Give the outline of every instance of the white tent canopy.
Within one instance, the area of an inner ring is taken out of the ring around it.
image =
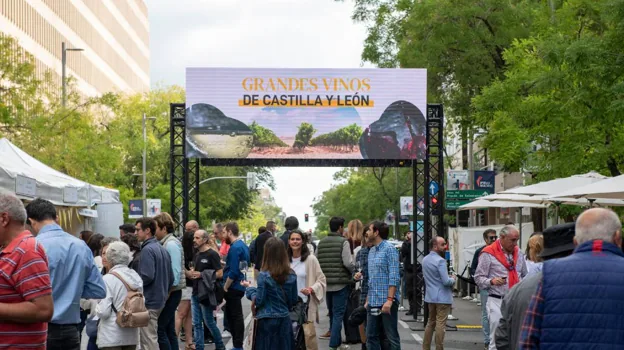
[[[558,194],[552,196],[546,195],[532,195],[532,196],[517,194],[509,194],[502,192],[501,193],[493,194],[487,196],[479,197],[480,200],[496,201],[519,202],[539,204],[560,204],[586,206],[594,205],[605,206],[624,206],[624,200],[607,198],[597,198],[591,202],[585,198],[575,198],[571,196]]]
[[[596,199],[595,203],[600,204],[600,198],[609,198],[613,200],[620,200],[624,199],[624,175],[610,178],[584,186],[567,190],[567,191],[557,194],[549,199],[558,200],[558,197],[570,197],[577,198],[582,197],[592,199]]]
[[[526,186],[518,187],[500,192],[503,194],[516,194],[532,196],[539,195],[554,195],[566,191],[570,189],[585,186],[608,178],[596,172],[590,172],[586,174],[574,175],[569,177],[556,179]]]
[[[547,206],[540,204],[523,202],[515,201],[509,201],[499,200],[491,201],[484,199],[478,199],[464,205],[460,206],[458,210],[466,210],[488,208],[544,208]]]
[[[76,179],[51,168],[23,151],[3,137],[0,141],[0,188],[14,192],[22,199],[30,200],[36,198],[41,198],[51,201],[54,205],[76,207],[86,207],[98,203],[119,203],[119,191],[90,184]]]

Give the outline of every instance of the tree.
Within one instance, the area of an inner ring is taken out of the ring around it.
[[[362,134],[362,128],[355,123],[336,131],[320,135],[311,140],[310,145],[315,146],[327,146],[339,149],[347,147],[351,152],[357,144]]]
[[[96,98],[86,98],[76,92],[73,80],[69,80],[67,109],[60,105],[59,89],[47,80],[37,80],[32,57],[21,49],[12,38],[0,36],[0,47],[3,53],[0,57],[0,136],[6,137],[29,154],[55,169],[86,182],[119,189],[122,203],[142,197],[142,180],[134,175],[142,172],[142,114],[157,118],[147,123],[147,178],[148,198],[161,198],[165,212],[170,208],[169,167],[169,103],[185,101],[185,90],[179,86],[157,87],[146,93],[128,94],[105,94]],[[247,190],[245,181],[229,180],[205,183],[200,189],[200,214],[202,222],[234,220],[246,217],[256,197],[256,192]],[[202,179],[218,176],[245,176],[250,171],[257,172],[261,181],[271,188],[275,185],[268,169],[249,167],[202,167],[199,172]]]
[[[323,232],[328,230],[329,219],[333,216],[343,216],[348,221],[358,219],[366,224],[374,220],[383,220],[388,210],[399,213],[400,196],[410,196],[412,192],[411,169],[405,168],[359,168],[357,169],[346,169],[336,174],[334,179],[337,183],[330,189],[324,192],[321,197],[316,199],[313,210],[317,219],[317,232]]]
[[[470,1],[428,0],[417,1],[405,0],[355,0],[353,20],[367,24],[368,33],[361,58],[382,67],[427,68],[428,100],[443,103],[445,107],[445,113],[451,124],[457,124],[463,140],[463,164],[467,167],[467,141],[470,128],[474,125],[473,111],[471,107],[471,100],[480,93],[481,89],[503,74],[506,65],[503,52],[515,39],[528,37],[532,25],[534,14],[547,6],[541,2],[522,0],[507,1],[499,0]]]
[[[314,134],[317,130],[310,124],[303,121],[299,127],[298,126],[298,131],[295,137],[295,144],[292,146],[301,150],[310,145],[310,142]]]
[[[615,0],[598,2],[571,0],[554,12],[541,15],[551,21],[546,29],[526,39],[518,40],[504,54],[508,67],[505,77],[492,83],[474,102],[479,125],[487,131],[482,141],[494,159],[508,171],[527,169],[535,173],[540,180],[570,175],[596,170],[613,176],[620,175],[624,167],[624,127],[620,120],[624,110],[622,99],[624,88],[624,65],[620,47],[624,36],[624,29],[620,24],[624,18],[624,3]]]

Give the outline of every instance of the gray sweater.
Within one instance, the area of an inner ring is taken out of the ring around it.
[[[503,299],[501,307],[501,318],[495,333],[495,342],[498,350],[515,350],[517,345],[525,315],[530,303],[532,297],[535,293],[538,285],[542,278],[542,273],[537,273],[526,278],[516,285],[507,293]]]

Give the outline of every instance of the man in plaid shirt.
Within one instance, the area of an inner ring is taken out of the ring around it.
[[[518,349],[624,349],[624,323],[621,312],[624,308],[624,272],[622,268],[624,264],[624,255],[621,249],[622,242],[621,223],[617,215],[609,209],[595,208],[586,211],[579,216],[576,222],[574,242],[578,246],[570,257],[546,261],[542,271],[542,278],[527,310],[521,332]]]
[[[366,304],[368,312],[367,323],[367,350],[381,350],[379,325],[382,324],[384,334],[390,345],[390,350],[400,350],[400,338],[398,332],[398,302],[396,298],[396,292],[400,282],[399,267],[399,255],[397,249],[387,241],[389,234],[389,226],[381,221],[376,221],[369,226],[368,241],[373,244],[369,251],[368,259],[369,287]]]

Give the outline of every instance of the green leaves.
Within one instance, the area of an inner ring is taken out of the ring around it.
[[[303,149],[310,145],[310,141],[311,141],[314,134],[317,130],[310,124],[303,121],[299,127],[298,126],[298,131],[295,137],[294,147],[299,149]]]
[[[26,152],[53,168],[84,181],[120,190],[121,201],[126,204],[128,200],[142,198],[142,153],[145,145],[147,149],[147,166],[146,177],[148,198],[161,198],[164,211],[170,211],[169,156],[169,113],[170,103],[185,101],[185,90],[180,86],[157,87],[148,92],[129,95],[110,93],[94,98],[86,98],[77,93],[72,78],[68,82],[68,108],[60,107],[60,88],[50,82],[50,74],[44,74],[42,81],[37,79],[32,58],[23,51],[12,38],[0,35],[0,137],[7,137]],[[202,222],[233,220],[246,217],[257,196],[257,192],[247,190],[245,180],[217,180],[200,186],[200,214]],[[274,186],[269,170],[250,167],[202,167],[199,172],[202,179],[218,176],[245,176],[249,170],[258,173],[261,181],[270,187]],[[143,142],[143,113],[156,119],[146,121],[147,143]]]

